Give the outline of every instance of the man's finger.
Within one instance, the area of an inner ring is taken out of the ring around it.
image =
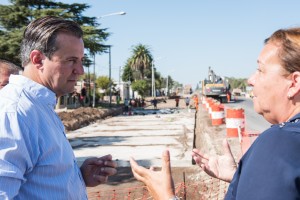
[[[93,175],[94,180],[99,183],[106,183],[108,179],[108,176],[97,175]]]
[[[117,170],[115,168],[109,167],[101,167],[101,171],[100,169],[101,174],[108,175],[106,176],[111,176],[117,173]]]
[[[104,165],[108,167],[116,168],[117,166],[117,162],[115,161],[104,161]]]
[[[97,158],[104,161],[106,160],[110,160],[111,162],[112,158],[112,155],[109,154],[104,156]]]

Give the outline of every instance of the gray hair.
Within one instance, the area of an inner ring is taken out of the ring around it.
[[[68,20],[59,17],[49,16],[39,18],[31,22],[26,28],[23,35],[23,39],[21,45],[21,61],[23,67],[27,65],[30,61],[30,53],[34,50],[38,50],[44,54],[48,58],[51,60],[52,55],[58,50],[59,46],[56,42],[56,40],[58,33],[65,33],[81,38],[83,37],[83,32],[80,26],[76,22]]]

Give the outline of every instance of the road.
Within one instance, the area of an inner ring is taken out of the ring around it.
[[[144,166],[158,165],[162,164],[160,160],[162,151],[167,148],[172,152],[171,157],[173,166],[186,166],[191,165],[191,157],[190,153],[192,149],[194,132],[195,119],[195,115],[194,111],[188,112],[188,109],[180,109],[171,114],[154,114],[144,115],[124,116],[122,115],[103,120],[83,128],[68,133],[67,136],[74,151],[76,157],[79,164],[88,157],[95,156],[100,156],[108,154],[112,154],[114,159],[118,159],[118,166],[130,166],[128,161],[131,156],[138,160]]]
[[[147,167],[152,166],[161,166],[161,154],[164,149],[168,148],[171,152],[172,170],[175,182],[177,186],[184,181],[201,183],[200,179],[210,181],[209,184],[201,185],[195,190],[207,189],[200,195],[209,195],[213,194],[218,195],[217,199],[223,199],[227,187],[226,183],[214,182],[203,173],[199,173],[199,167],[192,165],[190,154],[193,146],[193,141],[194,131],[198,133],[197,138],[198,144],[209,152],[221,152],[221,142],[226,135],[226,125],[212,126],[205,110],[198,112],[197,124],[203,125],[195,129],[195,114],[193,109],[190,113],[187,109],[181,109],[172,114],[157,114],[126,116],[122,115],[103,120],[83,128],[73,131],[68,132],[67,136],[73,149],[79,165],[88,157],[112,154],[114,160],[118,160],[119,171],[118,175],[111,183],[94,188],[88,188],[89,199],[99,199],[98,194],[111,196],[116,193],[120,196],[124,191],[124,187],[131,191],[124,195],[124,199],[135,192],[140,195],[144,192],[139,190],[141,183],[136,182],[130,173],[129,163],[128,161],[131,156],[135,158],[140,164]],[[238,101],[224,104],[227,107],[240,107],[244,108],[246,117],[246,129],[254,131],[262,131],[270,125],[252,109],[252,100],[244,98],[239,98]],[[229,138],[229,143],[236,159],[240,153],[240,145],[237,138]],[[185,192],[189,195],[194,194],[195,188],[194,187],[186,187],[183,192]],[[218,185],[216,189],[213,185]],[[211,197],[206,198],[211,200]]]
[[[68,133],[67,136],[74,150],[75,155],[79,163],[83,161],[86,157],[110,154],[119,161],[119,166],[129,166],[128,162],[130,155],[134,157],[146,166],[155,165],[159,162],[161,153],[167,146],[172,152],[172,157],[174,166],[187,166],[191,163],[190,152],[192,148],[195,120],[195,114],[193,109],[191,113],[186,109],[179,109],[178,112],[171,114],[153,114],[149,115],[119,116],[103,120],[83,128]],[[245,111],[246,130],[249,133],[260,133],[269,127],[269,123],[265,121],[263,117],[257,114],[253,109],[253,104],[250,98],[238,97],[237,101],[224,104],[227,107],[242,107]]]

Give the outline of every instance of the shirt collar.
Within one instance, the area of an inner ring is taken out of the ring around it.
[[[288,120],[288,122],[292,122],[296,120],[296,119],[300,119],[300,113],[296,114],[295,116]]]
[[[22,75],[10,75],[9,82],[9,84],[14,84],[23,87],[25,91],[30,93],[32,95],[39,99],[39,101],[43,101],[44,102],[48,105],[52,105],[53,109],[56,104],[56,96],[54,92],[42,85]]]

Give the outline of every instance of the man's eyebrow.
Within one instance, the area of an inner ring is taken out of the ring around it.
[[[69,56],[71,57],[67,57],[67,59],[79,59],[79,57],[73,56]]]

